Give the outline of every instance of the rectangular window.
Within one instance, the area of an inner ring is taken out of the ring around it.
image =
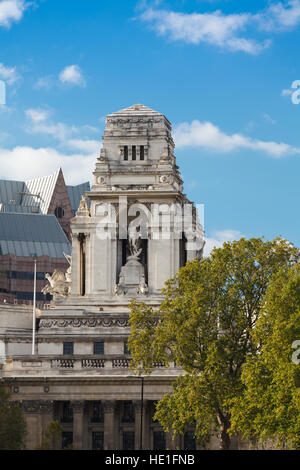
[[[104,355],[104,342],[94,342],[94,354],[97,355]]]
[[[134,423],[135,421],[135,412],[133,404],[131,401],[126,401],[124,402],[123,403],[122,422],[125,423]]]
[[[135,448],[135,435],[134,431],[125,431],[127,432],[123,432],[123,450],[134,450]]]
[[[130,355],[130,352],[128,348],[128,341],[125,341],[124,344],[124,355]]]
[[[93,423],[103,423],[104,421],[104,412],[103,407],[101,401],[94,401],[92,406],[93,406],[91,421]]]
[[[144,146],[140,146],[140,160],[144,160]]]
[[[104,448],[104,433],[102,432],[93,432],[92,435],[92,450],[103,450]]]
[[[164,450],[166,449],[165,434],[163,431],[154,431],[153,434],[153,449],[156,450]]]
[[[62,449],[64,449],[71,448],[73,444],[73,432],[62,432]]]
[[[64,423],[72,423],[73,421],[73,410],[71,406],[70,402],[64,402],[62,403],[61,422]]]
[[[132,146],[132,160],[136,160],[136,146]]]
[[[74,351],[74,343],[72,342],[64,342],[63,345],[63,354],[66,355],[73,355]]]
[[[193,431],[189,431],[184,434],[184,450],[196,450],[196,444]]]
[[[126,160],[127,162],[128,158],[128,146],[124,146],[124,160]]]

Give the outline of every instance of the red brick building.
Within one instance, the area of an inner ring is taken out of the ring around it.
[[[76,212],[83,194],[91,188],[88,182],[77,186],[66,186],[62,170],[60,169],[52,175],[24,182],[16,181],[0,180],[0,302],[31,303],[33,298],[34,259],[37,259],[37,302],[49,302],[51,297],[42,295],[41,290],[46,285],[45,273],[52,273],[56,268],[64,272],[69,266],[64,254],[70,254],[70,222]]]

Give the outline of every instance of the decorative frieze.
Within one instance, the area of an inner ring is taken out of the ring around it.
[[[85,327],[89,328],[102,327],[128,327],[129,318],[107,318],[104,317],[100,318],[86,318],[88,319],[80,318],[48,319],[41,319],[39,327],[40,329],[47,328],[64,328],[68,327],[77,328]]]

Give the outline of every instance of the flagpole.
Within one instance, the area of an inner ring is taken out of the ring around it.
[[[34,260],[34,284],[33,303],[33,324],[32,343],[32,355],[36,354],[35,353],[35,339],[36,321],[36,260]]]

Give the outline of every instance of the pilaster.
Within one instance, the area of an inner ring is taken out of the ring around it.
[[[74,450],[80,450],[84,449],[84,442],[85,434],[84,423],[84,419],[85,401],[72,401],[71,403],[73,410],[73,446]]]

